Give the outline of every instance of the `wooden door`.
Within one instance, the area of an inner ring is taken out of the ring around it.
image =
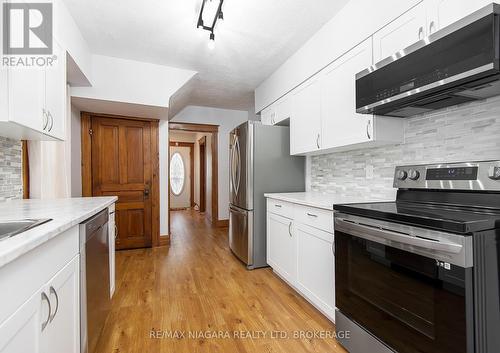
[[[106,196],[115,195],[119,197],[116,207],[116,222],[118,233],[116,240],[116,249],[123,249],[149,247],[152,243],[152,203],[150,195],[152,182],[152,129],[151,122],[134,120],[91,117],[92,132],[92,196]]]

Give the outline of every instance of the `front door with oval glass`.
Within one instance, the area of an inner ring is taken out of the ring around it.
[[[191,185],[191,148],[183,146],[171,146],[170,151],[170,197],[171,209],[185,209],[191,207],[192,199],[190,183]]]

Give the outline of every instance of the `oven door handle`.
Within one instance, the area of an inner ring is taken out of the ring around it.
[[[422,248],[427,250],[457,254],[461,252],[463,247],[461,244],[446,242],[439,240],[435,240],[425,239],[417,235],[413,235],[392,231],[388,229],[356,223],[336,217],[335,220],[335,229],[345,233],[351,235],[371,241],[383,244],[385,244],[384,240]]]

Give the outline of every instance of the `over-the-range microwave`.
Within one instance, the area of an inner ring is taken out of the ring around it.
[[[449,106],[500,95],[500,5],[491,4],[457,22],[434,33],[422,40],[361,72],[356,75],[356,111],[361,113],[400,117],[408,117]]]

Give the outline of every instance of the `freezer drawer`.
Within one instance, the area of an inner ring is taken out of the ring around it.
[[[246,210],[230,205],[229,232],[229,242],[232,252],[242,261],[248,266],[253,266],[253,211]]]

